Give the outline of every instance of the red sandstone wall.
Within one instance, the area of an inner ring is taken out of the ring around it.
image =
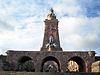
[[[56,52],[51,52],[37,51],[10,51],[8,52],[7,61],[10,63],[12,63],[16,65],[21,57],[23,56],[27,56],[31,58],[34,62],[35,70],[37,72],[39,72],[41,68],[41,64],[44,59],[49,56],[55,57],[59,62],[60,63],[60,67],[61,71],[64,71],[65,73],[67,65],[69,59],[73,58],[71,57],[76,57],[76,56],[81,58],[85,63],[85,72],[90,72],[91,70],[91,65],[95,60],[94,52],[91,53],[91,54],[88,52],[64,52],[60,51]]]

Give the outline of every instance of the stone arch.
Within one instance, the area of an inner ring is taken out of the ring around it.
[[[73,57],[72,57],[67,61],[70,62],[68,61],[73,61],[77,63],[79,66],[79,72],[86,72],[86,67],[85,62],[81,57],[75,56]]]
[[[23,56],[19,58],[18,63],[26,63],[24,62],[28,61],[33,59],[27,56]]]
[[[16,70],[19,71],[29,71],[34,72],[35,71],[34,64],[34,63],[31,57],[27,56],[23,56],[19,58]]]
[[[58,67],[57,72],[58,72],[62,71],[60,69],[60,64],[58,59],[53,56],[47,56],[49,57],[45,57],[42,61],[41,66],[41,72],[43,72],[43,67],[45,64],[46,63],[50,61],[50,62],[55,63],[56,63]]]

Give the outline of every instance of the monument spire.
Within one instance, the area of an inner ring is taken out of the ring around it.
[[[53,13],[54,13],[54,11],[52,7],[50,10],[50,14]]]
[[[44,35],[43,44],[41,50],[42,51],[62,51],[62,48],[60,46],[59,36],[58,29],[58,19],[56,19],[56,17],[54,13],[54,11],[51,7],[49,14],[47,15],[47,19],[45,19],[44,23],[45,21],[45,30]]]
[[[51,8],[49,13],[47,17],[48,20],[56,19],[56,17],[54,13],[54,10]]]

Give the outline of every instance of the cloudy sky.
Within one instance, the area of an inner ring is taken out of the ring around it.
[[[96,51],[97,55],[100,55],[100,0],[0,0],[0,54],[6,54],[4,53],[8,50],[37,50],[39,51],[42,45],[44,32],[44,22],[43,22],[46,18],[48,14],[51,7],[54,9],[54,13],[55,13],[59,21],[59,31],[61,47],[62,47],[64,51],[70,51],[75,50],[79,51],[79,50],[83,51],[87,51],[92,50]]]

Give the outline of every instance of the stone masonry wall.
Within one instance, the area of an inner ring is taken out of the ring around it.
[[[15,65],[14,68],[16,68],[16,65],[21,57],[26,56],[31,58],[34,62],[35,70],[36,72],[40,72],[41,69],[41,65],[43,61],[45,58],[50,56],[54,57],[59,61],[60,67],[61,72],[66,72],[68,60],[69,60],[73,57],[77,57],[81,58],[84,62],[85,63],[84,68],[85,66],[84,70],[85,69],[84,71],[86,72],[90,72],[91,71],[91,67],[92,63],[95,61],[95,57],[94,53],[96,53],[92,51],[90,52],[87,51],[83,52],[80,51],[76,52],[77,51],[71,52],[70,52],[56,51],[58,52],[54,51],[56,52],[52,51],[53,52],[42,51],[8,51],[7,59],[6,59],[9,63],[13,63]]]
[[[92,63],[91,70],[91,72],[100,72],[100,61],[95,61],[97,62]]]

